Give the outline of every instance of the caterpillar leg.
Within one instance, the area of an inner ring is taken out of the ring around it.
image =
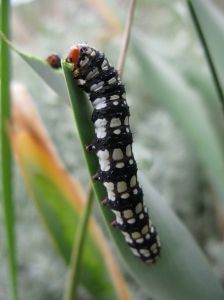
[[[86,147],[86,151],[91,152],[95,152],[96,150],[96,148],[94,144],[88,144],[90,145],[86,145],[85,149]]]

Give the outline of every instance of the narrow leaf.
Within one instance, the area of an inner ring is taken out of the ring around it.
[[[77,230],[77,234],[75,239],[69,267],[67,279],[67,284],[66,282],[65,289],[63,299],[66,300],[72,300],[77,299],[77,289],[79,281],[79,276],[82,264],[82,255],[84,247],[85,239],[87,231],[88,223],[90,217],[93,201],[94,198],[92,189],[90,189],[89,196],[87,200],[83,214],[81,215],[81,219]]]
[[[146,265],[132,255],[120,232],[109,225],[112,218],[112,213],[107,209],[99,205],[109,230],[123,259],[131,274],[148,293],[152,297],[159,300],[192,299],[190,300],[207,299],[223,299],[224,293],[218,281],[214,276],[208,263],[204,256],[187,230],[166,204],[152,188],[144,181],[144,190],[145,198],[150,200],[150,213],[160,234],[162,242],[162,254],[160,259],[155,265],[151,266]],[[90,154],[85,152],[85,146],[92,139],[93,129],[90,119],[89,108],[84,96],[74,83],[72,72],[69,65],[63,61],[63,67],[76,123],[78,129],[83,150],[91,178],[94,173],[97,169],[98,165],[95,155]],[[100,183],[91,182],[99,201],[106,197],[106,192]]]
[[[9,295],[11,295],[11,299],[18,300],[17,283],[16,249],[15,232],[14,204],[12,197],[12,169],[11,152],[6,131],[6,122],[10,115],[10,64],[9,46],[3,41],[1,41],[0,72],[1,79],[0,92],[0,108],[1,114],[0,129],[1,141],[0,139],[1,163],[2,167],[1,172],[1,196],[4,214],[4,223],[8,260],[9,278],[10,282],[9,287]],[[6,0],[1,2],[0,17],[0,29],[5,35],[9,36],[10,8],[10,0]]]

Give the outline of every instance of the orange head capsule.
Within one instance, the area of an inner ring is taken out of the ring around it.
[[[80,52],[80,50],[77,46],[73,46],[68,54],[67,59],[66,57],[66,61],[73,64],[75,68],[77,65]]]

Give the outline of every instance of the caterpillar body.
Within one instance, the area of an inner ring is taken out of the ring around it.
[[[159,257],[160,253],[160,241],[156,230],[149,217],[147,210],[143,204],[143,192],[138,182],[137,175],[137,166],[132,151],[132,135],[129,125],[129,108],[126,101],[126,97],[125,88],[119,77],[118,72],[110,64],[104,54],[94,48],[84,44],[79,44],[76,46],[72,47],[66,59],[66,61],[72,64],[74,77],[78,82],[79,86],[88,94],[93,107],[92,121],[95,128],[95,139],[93,144],[87,146],[87,150],[95,152],[99,159],[100,169],[94,177],[96,179],[101,181],[107,190],[107,198],[102,202],[112,210],[116,217],[112,224],[120,229],[133,254],[148,264],[154,263]]]

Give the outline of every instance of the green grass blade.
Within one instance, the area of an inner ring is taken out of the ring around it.
[[[12,196],[12,165],[11,152],[7,135],[6,124],[10,114],[10,59],[9,48],[7,44],[3,41],[1,41],[1,56],[0,60],[1,88],[0,96],[1,106],[1,163],[2,167],[1,176],[1,185],[2,199],[4,215],[4,220],[6,241],[8,258],[8,262],[10,282],[10,289],[9,294],[11,294],[11,299],[18,300],[17,285],[17,277],[16,256],[15,233],[14,206]],[[1,30],[5,35],[9,36],[10,8],[10,1],[5,0],[1,2],[1,14],[0,19],[1,25]]]
[[[149,56],[144,49],[148,49],[141,44],[137,39],[133,45],[134,52],[137,60],[142,72],[142,77],[145,83],[149,88],[151,94],[171,115],[185,133],[196,150],[199,158],[211,181],[213,186],[218,194],[220,201],[224,201],[224,186],[223,182],[224,174],[224,154],[221,142],[219,136],[214,127],[199,95],[192,89],[186,83],[179,73],[170,65],[155,54],[151,48]]]
[[[218,77],[218,75],[214,65],[212,57],[209,50],[208,45],[206,40],[202,29],[193,4],[191,0],[188,0],[187,2],[192,19],[195,25],[195,27],[198,33],[199,38],[201,42],[202,46],[204,50],[205,55],[214,83],[220,101],[224,110],[224,96],[220,81]]]
[[[218,79],[222,87],[222,94],[224,90],[224,62],[223,58],[224,40],[224,14],[219,10],[215,6],[210,0],[195,0],[191,1],[192,5],[197,16],[198,21],[203,32],[204,37],[206,41],[215,69],[217,73]]]
[[[119,251],[131,275],[134,277],[150,296],[157,300],[178,300],[219,299],[223,299],[224,293],[218,281],[215,277],[206,259],[188,231],[167,205],[149,184],[142,177],[141,184],[144,183],[144,191],[146,202],[150,201],[150,214],[160,234],[162,243],[162,254],[160,259],[154,266],[148,266],[144,264],[138,259],[133,256],[120,233],[120,232],[109,225],[110,221],[114,218],[109,210],[101,205],[99,206],[102,212],[109,231],[114,240]],[[64,62],[63,67],[70,97],[74,115],[88,169],[91,177],[96,171],[98,167],[96,156],[85,151],[85,145],[89,143],[93,137],[93,128],[90,119],[89,107],[84,96],[74,83],[73,76],[68,64]],[[100,183],[92,182],[93,187],[99,201],[106,196],[105,190]]]
[[[82,262],[82,254],[86,236],[88,231],[87,229],[93,203],[94,195],[93,196],[93,191],[94,190],[90,189],[89,196],[86,204],[85,209],[80,219],[81,219],[78,226],[77,230],[77,234],[74,242],[73,249],[71,256],[71,259],[68,272],[67,281],[65,285],[65,290],[63,298],[65,300],[73,300],[77,299],[77,287],[78,287],[81,268]]]

